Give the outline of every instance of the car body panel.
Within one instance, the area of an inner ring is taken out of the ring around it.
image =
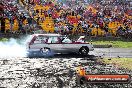
[[[51,49],[49,50],[51,50],[55,53],[68,53],[75,52],[79,52],[79,49],[84,46],[89,48],[89,51],[93,51],[94,49],[92,44],[83,42],[67,42],[69,43],[62,42],[62,40],[63,36],[59,34],[34,34],[30,40],[27,45],[28,51],[39,51],[40,49],[46,47]]]

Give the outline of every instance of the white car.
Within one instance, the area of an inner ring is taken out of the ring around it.
[[[81,36],[77,41],[73,41],[68,38],[65,36],[63,36],[59,34],[33,34],[32,36],[31,34],[31,39],[29,41],[27,45],[28,52],[31,54],[35,55],[37,54],[46,55],[52,52],[52,54],[55,53],[53,54],[62,53],[60,54],[67,53],[80,53],[82,55],[86,55],[90,52],[88,51],[93,51],[94,49],[92,44],[90,43],[88,43],[84,42],[84,36]]]

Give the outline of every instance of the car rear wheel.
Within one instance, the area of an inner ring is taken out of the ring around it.
[[[82,55],[88,55],[89,52],[89,48],[87,47],[82,47],[79,49],[79,53]]]
[[[43,55],[47,55],[51,52],[50,48],[45,47],[40,49],[40,53]]]

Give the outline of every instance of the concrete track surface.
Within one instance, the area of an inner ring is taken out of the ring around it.
[[[113,83],[115,84],[110,83],[100,84],[90,84],[78,85],[76,82],[75,69],[80,65],[90,66],[93,74],[99,73],[103,73],[101,72],[108,74],[114,73],[123,74],[127,74],[125,73],[132,75],[132,71],[127,70],[118,68],[112,65],[110,65],[102,64],[96,60],[101,58],[96,57],[93,55],[89,55],[84,57],[75,55],[57,55],[53,58],[18,58],[20,57],[12,58],[0,58],[0,88],[132,88],[132,84],[131,82],[126,84],[119,84]]]
[[[103,57],[107,57],[111,58],[116,57],[114,58],[119,57],[123,57],[124,59],[124,57],[128,58],[132,58],[132,48],[95,48],[95,50],[91,52],[90,51],[90,55],[100,56]]]

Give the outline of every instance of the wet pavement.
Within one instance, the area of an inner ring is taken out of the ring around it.
[[[128,74],[132,75],[132,71],[127,71],[129,70],[119,68],[113,65],[105,64],[99,62],[96,60],[101,58],[91,55],[85,56],[85,57],[74,55],[56,55],[55,57],[51,58],[1,58],[0,61],[0,88],[92,88],[116,88],[130,88],[132,87],[132,83],[131,82],[127,84],[114,84],[110,83],[100,84],[88,84],[80,85],[76,83],[76,77],[75,73],[76,67],[80,66],[89,66],[91,70],[91,73],[96,74],[118,74]]]

